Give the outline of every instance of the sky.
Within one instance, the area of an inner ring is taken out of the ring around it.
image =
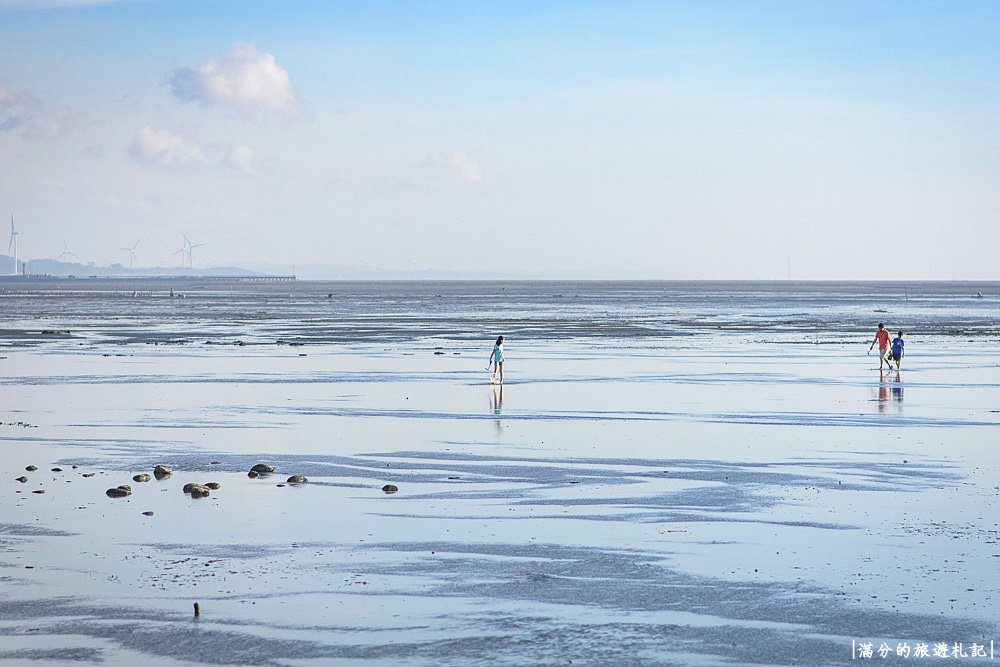
[[[536,278],[763,279],[1000,279],[1000,6],[995,2],[746,1],[400,2],[0,0],[0,253],[8,248],[9,216],[16,222],[20,258],[53,258],[68,250],[79,261],[128,264],[134,243],[136,266],[178,266],[184,234],[195,244],[193,265],[358,265],[413,272],[430,270]]]

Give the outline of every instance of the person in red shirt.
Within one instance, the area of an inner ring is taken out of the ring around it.
[[[887,360],[887,356],[889,349],[890,339],[890,335],[885,327],[884,323],[879,323],[874,339],[869,349],[870,352],[876,343],[878,343],[880,352],[880,363],[879,370],[883,371],[883,364],[891,368]]]

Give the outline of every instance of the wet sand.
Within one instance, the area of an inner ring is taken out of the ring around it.
[[[894,655],[898,644],[990,645],[1000,639],[996,619],[1000,535],[996,457],[1000,341],[988,339],[971,350],[957,339],[915,340],[902,372],[879,375],[862,334],[843,333],[811,345],[760,332],[646,340],[573,338],[508,344],[507,384],[489,385],[486,345],[430,337],[382,342],[216,345],[203,335],[179,345],[116,340],[95,329],[56,339],[13,338],[0,352],[0,579],[0,663],[205,664],[603,665],[846,664],[863,643],[874,643],[874,663],[906,663]],[[220,482],[209,498],[195,499],[180,491],[185,482]],[[160,463],[176,471],[166,481],[131,482]],[[257,462],[275,466],[277,474],[251,480],[246,473]],[[111,500],[104,491],[127,482],[133,495]],[[157,343],[176,336],[176,327],[152,332]],[[280,486],[293,473],[308,476],[306,484]],[[882,641],[894,657],[878,658]]]

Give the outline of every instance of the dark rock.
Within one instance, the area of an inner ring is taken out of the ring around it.
[[[61,472],[63,471],[62,468],[56,467],[55,467],[50,470],[53,472]]]
[[[397,486],[391,484],[387,484],[382,487],[382,491],[387,494],[394,494],[399,490]]]
[[[221,488],[221,484],[217,482],[205,482],[204,486],[212,490],[217,490]]]
[[[221,463],[221,461],[212,461],[211,460],[210,465],[220,465]]]
[[[106,489],[106,495],[111,498],[119,498],[126,497],[131,495],[131,488],[127,485],[120,485],[119,487]]]
[[[151,511],[145,511],[141,513],[145,516],[153,516],[155,512]]]
[[[256,472],[258,475],[263,474],[275,473],[275,468],[269,465],[260,463],[255,465],[251,469],[252,472]]]
[[[35,489],[37,490],[33,490],[32,493],[37,494],[44,494],[46,490],[42,489]]]
[[[83,472],[82,477],[87,478],[95,476],[96,473],[90,472],[92,473],[84,473]]]
[[[305,476],[299,475],[294,475],[289,477],[286,481],[290,484],[302,484],[307,482],[309,480]]]
[[[210,489],[203,485],[199,484],[195,484],[191,486],[189,491],[191,496],[194,498],[206,497],[210,495]]]
[[[26,467],[25,470],[31,472],[35,471],[38,469],[37,467],[33,465],[30,465]]]
[[[154,469],[153,473],[154,477],[158,480],[162,480],[171,476],[173,472],[172,468],[164,465],[157,465]]]
[[[29,480],[28,479],[26,476],[23,476],[16,478],[17,479],[15,480],[21,483],[25,483]]]
[[[132,478],[134,482],[140,483],[147,482],[151,480],[151,475],[143,473],[136,475]]]
[[[252,478],[256,478],[259,477],[259,474],[253,470],[248,471],[248,477],[252,479]]]

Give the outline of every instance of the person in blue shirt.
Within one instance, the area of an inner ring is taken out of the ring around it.
[[[501,334],[497,339],[489,360],[489,364],[495,363],[491,377],[491,382],[495,382],[499,374],[499,382],[503,384],[503,373],[504,353],[503,348],[504,338]]]
[[[899,331],[896,338],[892,340],[890,351],[887,360],[891,368],[891,363],[895,360],[897,372],[900,368],[902,359],[904,355],[904,347],[905,343],[903,339],[904,331]]]

